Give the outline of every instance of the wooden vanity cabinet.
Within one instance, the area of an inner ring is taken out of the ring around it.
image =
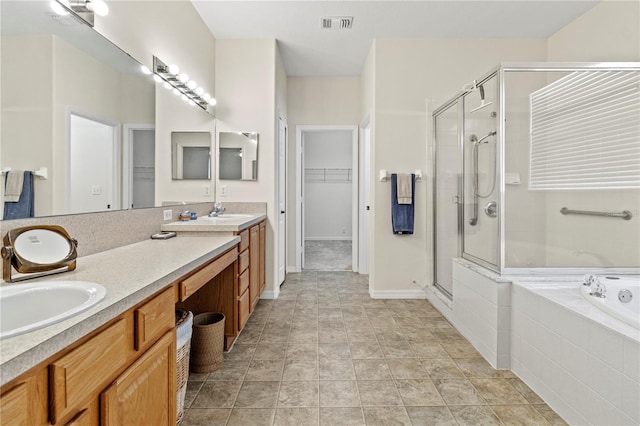
[[[4,386],[0,400],[0,424],[36,426],[45,425],[72,425],[76,426],[135,424],[175,425],[176,410],[175,299],[175,289],[172,285],[120,315],[43,363]]]
[[[258,265],[259,287],[259,292],[261,295],[266,286],[265,260],[266,228],[266,222],[262,221],[259,225],[259,248]]]

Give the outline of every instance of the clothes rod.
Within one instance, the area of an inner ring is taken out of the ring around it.
[[[621,212],[605,212],[593,211],[571,210],[566,207],[564,207],[559,211],[564,215],[572,214],[585,215],[597,216],[610,217],[621,218],[625,220],[629,220],[632,218],[632,214],[630,210],[625,210]]]
[[[389,180],[390,180],[391,175],[392,174],[387,171],[388,170],[383,169],[379,170],[379,178],[380,182],[385,182]],[[415,180],[418,181],[422,179],[422,170],[416,170],[412,172],[411,173],[415,175]]]

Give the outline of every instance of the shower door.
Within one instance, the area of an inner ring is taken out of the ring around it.
[[[434,112],[433,120],[434,126],[434,156],[435,160],[434,169],[434,245],[434,281],[436,286],[448,295],[452,297],[452,259],[461,256],[461,230],[460,225],[461,209],[460,198],[461,176],[460,131],[461,103],[458,99]]]
[[[475,84],[474,88],[464,96],[463,101],[463,183],[464,193],[463,238],[462,251],[464,257],[494,270],[498,270],[499,248],[499,230],[498,213],[500,197],[500,187],[498,153],[498,95],[497,78],[495,74],[491,77]]]

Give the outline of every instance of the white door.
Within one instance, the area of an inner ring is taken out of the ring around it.
[[[69,118],[69,161],[68,200],[67,205],[70,212],[78,213],[114,210],[120,209],[119,170],[119,158],[117,125],[111,125],[70,113]]]
[[[155,130],[151,129],[132,129],[131,132],[131,185],[131,199],[129,205],[130,208],[145,208],[154,207],[155,202]]]
[[[369,253],[368,252],[369,238],[368,231],[369,233],[370,189],[370,128],[368,125],[361,130],[360,161],[361,166],[360,171],[360,199],[359,214],[360,218],[359,241],[359,274],[368,274]]]
[[[285,209],[286,205],[286,127],[282,119],[283,118],[279,118],[278,143],[278,205],[279,209],[278,230],[278,285],[281,285],[285,279],[286,251],[286,220],[286,213]]]

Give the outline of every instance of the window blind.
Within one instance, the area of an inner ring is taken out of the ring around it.
[[[640,188],[640,71],[582,71],[572,73],[530,94],[530,170],[529,189],[536,190]]]

